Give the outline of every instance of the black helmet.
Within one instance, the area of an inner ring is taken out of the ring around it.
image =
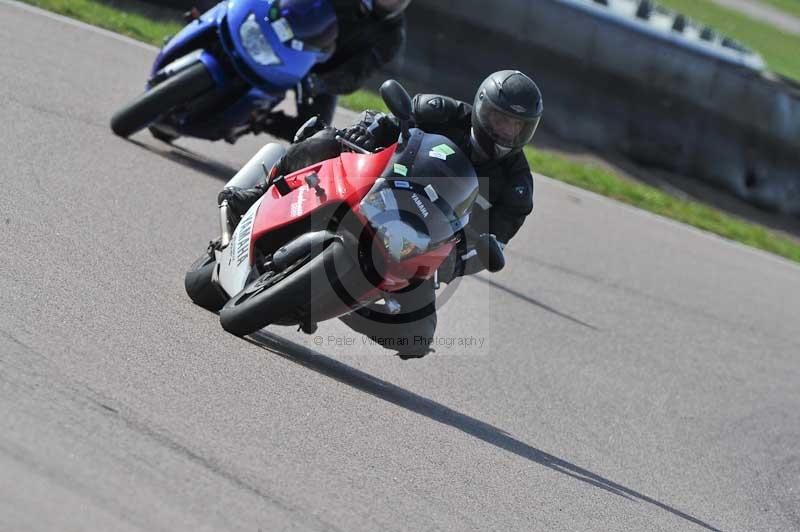
[[[391,18],[399,15],[405,11],[405,10],[411,2],[411,0],[361,0],[362,6],[375,17],[382,20]]]
[[[472,113],[472,144],[488,158],[501,158],[521,149],[532,140],[543,113],[543,100],[539,88],[528,76],[518,71],[508,70],[493,73],[481,85],[476,96]]]

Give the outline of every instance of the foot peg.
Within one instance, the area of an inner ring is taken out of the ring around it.
[[[307,335],[311,335],[317,332],[318,328],[318,324],[307,320],[304,320],[299,326],[298,331],[301,331]]]

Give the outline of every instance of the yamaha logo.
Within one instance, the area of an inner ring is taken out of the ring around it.
[[[429,212],[422,201],[416,193],[412,194],[412,199],[420,211],[422,215],[425,219],[429,216]]]

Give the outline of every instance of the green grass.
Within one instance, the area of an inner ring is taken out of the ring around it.
[[[767,23],[755,20],[736,11],[715,4],[710,0],[658,0],[665,6],[684,14],[697,21],[710,26],[723,33],[741,42],[760,53],[770,68],[776,72],[788,77],[800,80],[800,36],[783,33]],[[795,1],[800,5],[796,0],[774,0],[789,2]]]
[[[701,204],[679,199],[650,186],[630,181],[603,169],[569,160],[560,156],[528,147],[525,152],[533,170],[578,187],[592,191],[628,204],[711,232],[724,237],[800,262],[800,244],[771,232],[758,225],[738,220],[719,211]],[[92,0],[23,0],[29,3],[109,29],[155,45],[160,45],[166,35],[173,35],[181,25],[171,20],[152,18],[146,6],[130,0],[115,2]],[[385,106],[377,94],[360,91],[342,98],[340,103],[344,106],[357,111],[369,108],[386,111]],[[669,2],[681,2],[685,0],[669,0]],[[691,0],[696,3],[703,0]]]
[[[650,186],[626,180],[605,170],[589,165],[576,163],[566,159],[531,147],[526,149],[526,155],[532,168],[536,171],[575,186],[618,200],[622,202],[693,226],[716,234],[720,236],[800,262],[800,245],[792,240],[775,234],[758,225],[737,219],[700,203],[683,200],[670,195]]]
[[[388,114],[388,109],[380,96],[373,92],[363,90],[339,98],[339,105],[355,111],[361,111],[367,109],[381,111]]]
[[[183,26],[180,21],[164,18],[164,11],[139,2],[121,1],[70,0],[22,0],[26,3],[33,5],[101,27],[120,33],[141,41],[158,46],[162,45],[165,37],[176,34]]]

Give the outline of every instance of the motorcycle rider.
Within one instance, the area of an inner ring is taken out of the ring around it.
[[[412,0],[332,0],[339,26],[335,52],[329,60],[314,67],[298,88],[298,108],[296,117],[287,115],[281,111],[274,112],[266,116],[262,125],[267,132],[290,141],[298,129],[311,117],[318,116],[327,123],[331,124],[339,95],[352,93],[361,87],[368,78],[380,68],[395,59],[405,44],[405,21],[404,12]]]
[[[534,182],[522,148],[532,140],[543,112],[543,100],[540,90],[530,77],[518,71],[507,70],[493,73],[480,85],[472,105],[443,95],[418,94],[413,100],[412,113],[414,125],[426,132],[444,135],[458,145],[470,158],[480,179],[480,198],[473,210],[469,224],[477,233],[493,235],[502,249],[515,236],[533,209]],[[420,358],[429,352],[436,327],[435,288],[432,281],[426,281],[410,290],[393,296],[403,310],[399,315],[384,314],[374,307],[362,309],[342,318],[346,324],[388,348],[396,349],[401,358]],[[342,145],[335,139],[336,131],[328,128],[290,147],[275,169],[276,175],[287,175],[293,171],[339,155]],[[389,146],[397,140],[401,129],[395,119],[374,111],[366,111],[358,123],[344,131],[344,138],[368,150]],[[450,264],[440,270],[440,280],[450,282],[457,276],[477,273],[483,269],[475,251],[471,249],[461,256],[451,256]],[[219,195],[219,202],[226,200],[233,211],[242,214],[266,191],[266,184],[247,190],[225,188]]]

